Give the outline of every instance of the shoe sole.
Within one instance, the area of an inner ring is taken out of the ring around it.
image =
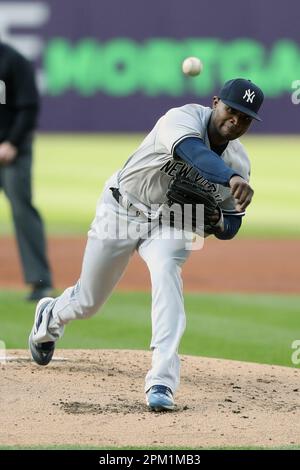
[[[173,411],[175,407],[175,406],[170,407],[162,406],[152,406],[148,405],[149,410],[152,411],[156,412],[169,411]]]
[[[34,361],[39,365],[46,366],[52,359],[54,352],[54,348],[52,351],[51,350],[47,356],[42,354],[36,347],[34,342],[32,338],[33,336],[38,313],[38,311],[41,305],[47,301],[51,301],[54,299],[51,297],[45,297],[39,301],[36,307],[35,314],[34,322],[29,338],[28,342],[31,355]]]
[[[176,405],[175,404],[171,405],[150,405],[148,400],[146,400],[147,405],[150,411],[160,412],[161,411],[172,411],[174,410]]]
[[[52,350],[48,353],[44,351],[44,353],[41,353],[35,346],[35,344],[32,339],[32,334],[30,334],[29,339],[29,347],[31,354],[32,358],[38,365],[45,366],[49,364],[49,363],[52,359],[54,353],[54,349]]]

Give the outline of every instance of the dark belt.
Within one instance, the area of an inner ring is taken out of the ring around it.
[[[114,198],[118,203],[119,204],[126,209],[122,203],[122,199],[123,199],[122,195],[119,190],[120,189],[113,187],[108,188],[112,191],[112,194]],[[127,203],[127,210],[128,210],[134,205],[131,203],[129,203],[129,206]],[[140,215],[140,211],[136,210],[136,215]]]
[[[110,189],[114,198],[118,203],[118,204],[122,205],[122,195],[119,190],[120,189],[113,187],[108,188]],[[140,210],[136,210],[136,216],[139,216],[141,214]],[[148,221],[150,224],[152,221],[152,220],[149,216]],[[132,204],[131,205],[132,207]]]
[[[118,188],[111,187],[109,188],[112,192],[112,194],[115,200],[120,204],[122,197],[122,196]]]

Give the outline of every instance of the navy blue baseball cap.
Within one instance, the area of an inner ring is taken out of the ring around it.
[[[241,78],[236,78],[238,79],[233,79],[226,82],[220,91],[219,98],[227,105],[237,110],[242,112],[247,115],[256,120],[261,121],[261,119],[257,114],[264,99],[264,95],[262,91],[259,87],[249,80]]]

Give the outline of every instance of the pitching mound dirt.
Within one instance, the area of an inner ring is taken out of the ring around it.
[[[143,351],[89,350],[56,350],[55,360],[46,367],[40,367],[30,361],[28,352],[23,350],[9,350],[7,363],[1,365],[0,445],[90,445],[109,448],[128,446],[137,447],[150,446],[161,447],[182,446],[195,449],[210,446],[279,446],[299,443],[300,429],[300,370],[289,368],[187,356],[182,356],[182,376],[181,385],[176,397],[177,407],[174,412],[154,413],[147,410],[143,390],[144,376],[151,363],[151,354]]]

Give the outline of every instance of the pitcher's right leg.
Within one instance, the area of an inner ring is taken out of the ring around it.
[[[79,280],[75,286],[66,289],[59,297],[54,300],[51,310],[51,316],[48,327],[48,331],[53,335],[61,336],[60,329],[71,320],[87,318],[96,313],[106,300],[119,280],[123,273],[135,248],[131,240],[119,240],[116,244],[116,240],[102,240],[94,238],[89,238],[85,250],[81,275]],[[52,338],[36,336],[34,337],[40,341],[45,341]]]
[[[30,350],[35,361],[42,365],[49,362],[53,354],[53,348],[55,341],[63,335],[64,327],[70,320],[87,318],[96,313],[106,300],[121,277],[139,240],[128,236],[118,236],[134,218],[125,213],[112,197],[108,205],[101,202],[90,231],[84,255],[81,276],[76,285],[65,290],[62,295],[55,299],[48,299],[38,304],[35,315],[34,325],[29,340]],[[116,223],[120,230],[118,234],[114,231]],[[45,349],[49,349],[49,353],[45,353]],[[105,232],[108,226],[109,233]]]

